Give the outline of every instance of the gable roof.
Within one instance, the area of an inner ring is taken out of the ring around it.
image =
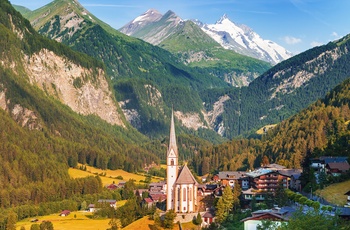
[[[347,158],[349,157],[340,156],[342,157],[336,157],[326,156],[322,156],[318,158],[322,161],[324,161],[325,164],[333,162],[333,163],[336,162],[347,162]]]
[[[246,177],[246,172],[242,171],[220,171],[218,175],[218,176],[220,180],[229,179],[240,179]]]
[[[337,169],[343,171],[348,171],[350,167],[349,163],[347,162],[330,162],[332,163],[328,163],[327,166],[331,169]]]
[[[275,163],[270,164],[266,165],[262,168],[266,168],[277,169],[279,170],[280,169],[286,169],[286,167]]]
[[[198,184],[194,177],[189,169],[186,164],[185,164],[181,170],[177,179],[175,182],[175,184],[193,184],[198,185]]]
[[[241,220],[241,222],[244,222],[250,220],[274,220],[278,219],[282,221],[286,221],[289,219],[278,214],[271,212],[266,212],[261,214],[260,214],[249,217]]]

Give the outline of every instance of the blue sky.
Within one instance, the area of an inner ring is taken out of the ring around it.
[[[179,16],[184,19],[198,19],[205,23],[211,24],[219,20],[222,15],[226,13],[233,22],[249,26],[263,38],[274,41],[296,54],[318,45],[324,44],[350,33],[350,0],[175,0],[80,0],[79,2],[88,10],[93,14],[116,29],[118,29],[130,21],[151,8],[155,9],[164,14],[167,10],[172,10]],[[25,6],[32,10],[36,9],[52,1],[49,0],[10,0],[11,3],[19,5]]]

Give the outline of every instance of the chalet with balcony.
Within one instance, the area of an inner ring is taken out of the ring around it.
[[[249,187],[249,178],[246,174],[246,172],[240,171],[222,171],[221,173],[220,171],[217,177],[219,182],[220,181],[223,186],[229,186],[232,188],[236,185],[234,184],[239,184],[242,189],[243,190],[247,190]]]
[[[245,174],[249,177],[249,180],[251,188],[260,192],[274,192],[277,187],[278,187],[279,183],[283,183],[283,187],[287,188],[288,184],[288,181],[286,176],[280,174],[278,171],[266,168],[261,168]]]

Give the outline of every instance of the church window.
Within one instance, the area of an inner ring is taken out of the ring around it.
[[[171,159],[171,165],[174,165],[174,159]]]
[[[183,201],[186,201],[187,200],[187,196],[185,195],[187,195],[186,190],[186,188],[183,188]]]
[[[192,188],[190,188],[189,191],[189,201],[192,201]]]
[[[179,187],[177,191],[178,193],[178,201],[180,201],[180,189]]]

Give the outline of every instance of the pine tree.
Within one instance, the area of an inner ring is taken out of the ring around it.
[[[7,230],[16,230],[17,215],[12,210],[8,215],[6,227]]]

